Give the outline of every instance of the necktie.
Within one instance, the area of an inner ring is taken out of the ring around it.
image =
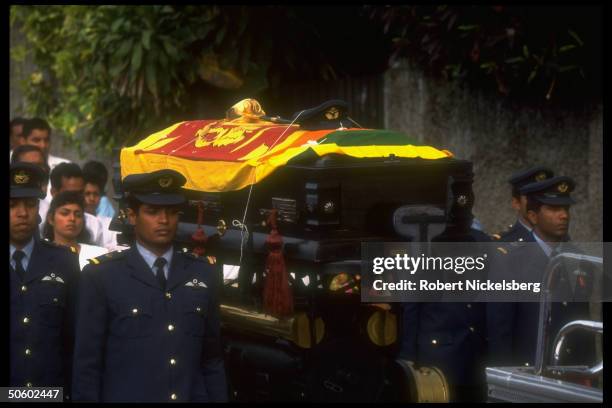
[[[156,273],[157,279],[163,291],[164,289],[165,291],[166,282],[166,278],[164,272],[164,266],[165,266],[167,262],[164,257],[161,257],[157,258],[154,264],[155,271]]]
[[[22,260],[25,256],[24,252],[20,250],[16,250],[13,254],[13,258],[15,261],[16,267],[15,265],[15,270],[21,281],[23,281],[25,275],[25,271],[22,264]]]

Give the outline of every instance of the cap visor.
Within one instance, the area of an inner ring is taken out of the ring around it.
[[[40,189],[36,188],[10,188],[10,198],[33,198],[42,199],[46,196]]]
[[[538,201],[543,204],[550,205],[562,206],[567,205],[571,205],[576,204],[576,201],[569,197],[564,197],[562,198],[538,198]]]
[[[133,194],[137,199],[143,203],[154,205],[176,205],[183,204],[186,200],[184,196],[180,194]]]

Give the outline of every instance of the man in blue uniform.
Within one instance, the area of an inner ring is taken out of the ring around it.
[[[567,244],[570,218],[569,207],[576,202],[569,195],[576,185],[570,177],[560,176],[523,186],[520,193],[527,196],[527,215],[534,228],[526,240],[520,243],[516,242],[499,248],[499,255],[491,269],[491,280],[514,279],[521,282],[541,282],[549,260],[558,253],[565,250],[576,251]],[[534,302],[487,303],[487,324],[491,365],[533,365],[535,361],[538,332],[539,296],[534,296]],[[589,333],[572,333],[563,354],[562,364],[590,364],[594,358],[594,342],[589,343]],[[588,303],[572,302],[553,302],[552,307],[552,316],[551,331],[553,335],[567,322],[578,319],[589,319]]]
[[[441,302],[403,303],[402,308],[402,337],[399,357],[423,366],[434,366],[443,371],[449,385],[449,398],[451,402],[475,402],[484,401],[486,397],[485,373],[486,351],[486,311],[484,303],[476,302]],[[491,242],[489,235],[471,228],[469,233],[461,237],[462,242]],[[432,242],[445,242],[455,240],[447,235],[442,234],[432,239]],[[476,253],[481,254],[486,247]]]
[[[550,178],[554,175],[552,170],[543,166],[535,166],[530,168],[514,173],[508,181],[512,187],[512,207],[517,213],[517,219],[515,223],[509,226],[509,229],[498,234],[493,234],[491,238],[504,242],[520,242],[529,239],[529,235],[533,227],[530,222],[527,216],[527,199],[525,195],[520,192],[521,188],[526,185],[532,183],[545,180]]]
[[[214,402],[227,400],[227,388],[220,339],[218,292],[220,281],[217,271],[206,259],[174,250],[172,242],[177,230],[180,206],[185,200],[181,189],[186,179],[174,170],[162,170],[151,173],[126,176],[123,182],[124,191],[128,194],[128,213],[130,224],[134,225],[135,243],[133,247],[121,252],[114,252],[92,260],[83,270],[80,288],[81,293],[77,319],[74,361],[74,401],[128,402]]]
[[[10,284],[10,385],[17,387],[64,387],[64,397],[69,397],[71,359],[73,340],[74,308],[79,267],[75,248],[65,248],[35,237],[38,225],[38,201],[43,197],[42,184],[45,178],[43,171],[35,164],[18,162],[11,165],[10,170],[10,262],[9,266]]]

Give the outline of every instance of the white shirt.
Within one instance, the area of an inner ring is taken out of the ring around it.
[[[109,228],[112,218],[108,217],[100,216],[95,216],[100,222],[102,226],[102,242],[103,240],[102,246],[110,250],[115,250],[118,246],[117,242],[117,238],[118,232],[116,231],[111,231]]]
[[[80,243],[79,260],[80,267],[81,271],[88,263],[89,259],[94,258],[109,252],[108,249],[102,247]]]
[[[154,264],[158,257],[158,256],[141,245],[136,241],[136,247],[138,251],[145,261],[150,268],[154,275],[156,275],[156,270],[152,268],[154,268]],[[167,261],[163,268],[165,277],[168,278],[168,271],[172,257],[173,253],[173,249],[174,248],[170,247],[167,252],[166,252],[161,256]]]
[[[21,261],[24,271],[26,271],[32,254],[34,243],[34,238],[31,238],[29,242],[21,249],[25,254]],[[16,266],[16,262],[13,258],[13,254],[18,249],[10,243],[10,264],[14,270]]]
[[[104,243],[103,228],[102,223],[94,216],[88,213],[84,213],[85,219],[85,227],[88,231],[90,235],[91,241],[94,245],[100,246],[104,247]],[[44,225],[48,209],[48,205],[44,210],[44,215],[41,208],[46,206],[41,202],[42,205],[39,206],[39,214],[41,217],[42,222],[39,225],[39,229],[42,237],[44,233]]]

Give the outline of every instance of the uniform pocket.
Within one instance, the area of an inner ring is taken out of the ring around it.
[[[44,326],[49,327],[60,327],[62,324],[66,303],[66,291],[64,285],[55,283],[42,283],[39,292],[39,323]]]
[[[202,294],[195,296],[189,296],[184,299],[183,306],[183,317],[184,321],[182,325],[184,327],[186,334],[198,337],[204,337],[205,325],[207,314],[207,297]]]
[[[110,333],[115,336],[125,338],[140,338],[152,336],[153,331],[153,317],[150,304],[145,302],[135,302],[116,304],[115,307],[117,314],[111,323],[110,328]]]

